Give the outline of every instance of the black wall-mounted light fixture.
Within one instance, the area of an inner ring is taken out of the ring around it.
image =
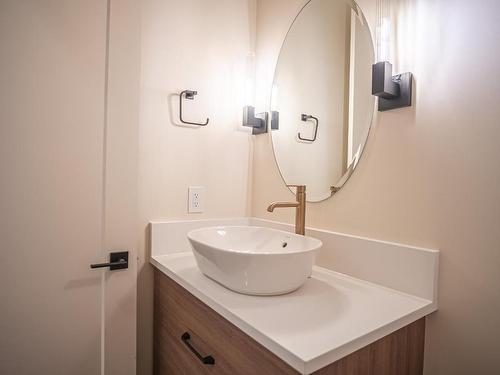
[[[271,119],[271,129],[276,130],[279,128],[279,113],[276,111],[271,111],[270,115],[266,112],[255,114],[255,108],[252,106],[245,106],[243,110],[243,126],[252,127],[252,135],[256,135],[266,133],[268,132],[268,128],[269,116]]]
[[[382,61],[372,65],[372,94],[379,97],[378,106],[378,111],[385,111],[404,107],[411,106],[412,102],[412,84],[413,76],[410,72],[394,75],[392,75],[392,64],[386,61]]]

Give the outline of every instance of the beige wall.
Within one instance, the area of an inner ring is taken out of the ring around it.
[[[308,205],[307,225],[386,240],[441,249],[439,299],[440,309],[428,319],[426,346],[425,372],[429,375],[496,374],[500,365],[497,342],[500,335],[500,171],[498,164],[500,157],[500,107],[498,103],[500,88],[498,77],[500,24],[497,20],[500,4],[493,1],[476,1],[400,0],[398,45],[395,66],[397,70],[415,73],[416,96],[413,107],[379,114],[358,169],[342,191],[326,202]],[[267,105],[273,69],[284,33],[305,0],[259,0],[257,20],[257,77],[259,104],[262,110]],[[274,162],[269,138],[265,136],[254,137],[252,201],[252,214],[259,217],[292,222],[292,210],[277,210],[272,215],[265,211],[267,204],[273,200],[294,198],[284,186]],[[368,18],[373,21],[375,1],[365,0],[359,2]],[[318,262],[326,267],[334,261],[325,252]]]
[[[152,270],[148,263],[149,250],[146,241],[147,224],[149,220],[244,216],[249,213],[249,167],[251,160],[251,142],[248,130],[241,128],[242,107],[245,101],[247,78],[251,77],[253,41],[251,37],[255,14],[254,2],[245,0],[191,0],[187,1],[143,0],[142,5],[142,64],[139,181],[140,230],[142,234],[139,256],[138,293],[138,374],[152,374],[152,307],[153,293]],[[195,100],[186,103],[185,117],[191,120],[200,121],[210,117],[210,124],[204,128],[178,126],[178,93],[186,88],[196,90],[200,93]],[[187,214],[187,188],[192,185],[206,186],[205,213]]]

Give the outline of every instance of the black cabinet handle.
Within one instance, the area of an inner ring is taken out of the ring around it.
[[[128,267],[128,251],[123,251],[125,252],[114,252],[110,253],[110,261],[109,263],[105,263],[91,264],[90,267],[91,269],[108,267],[111,269],[109,270],[127,269]]]
[[[208,365],[214,365],[215,363],[215,359],[210,355],[204,357],[193,347],[190,341],[191,337],[189,333],[185,332],[181,337],[181,339],[185,345],[189,348],[191,352],[195,354],[195,355],[203,364]]]

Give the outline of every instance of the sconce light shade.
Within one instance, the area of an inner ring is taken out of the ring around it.
[[[372,65],[372,94],[379,97],[378,104],[378,110],[383,111],[410,106],[412,102],[412,73],[405,73],[392,76],[392,64],[388,62],[384,61]]]

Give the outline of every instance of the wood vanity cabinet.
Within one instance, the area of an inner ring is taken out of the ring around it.
[[[225,375],[298,375],[298,372],[191,294],[159,270],[155,269],[154,314],[154,375],[202,375],[206,374]],[[421,375],[423,371],[423,357],[425,318],[423,318],[315,372],[314,375]],[[211,356],[216,360],[214,365],[202,363],[202,357]],[[186,333],[190,336],[188,341]]]

